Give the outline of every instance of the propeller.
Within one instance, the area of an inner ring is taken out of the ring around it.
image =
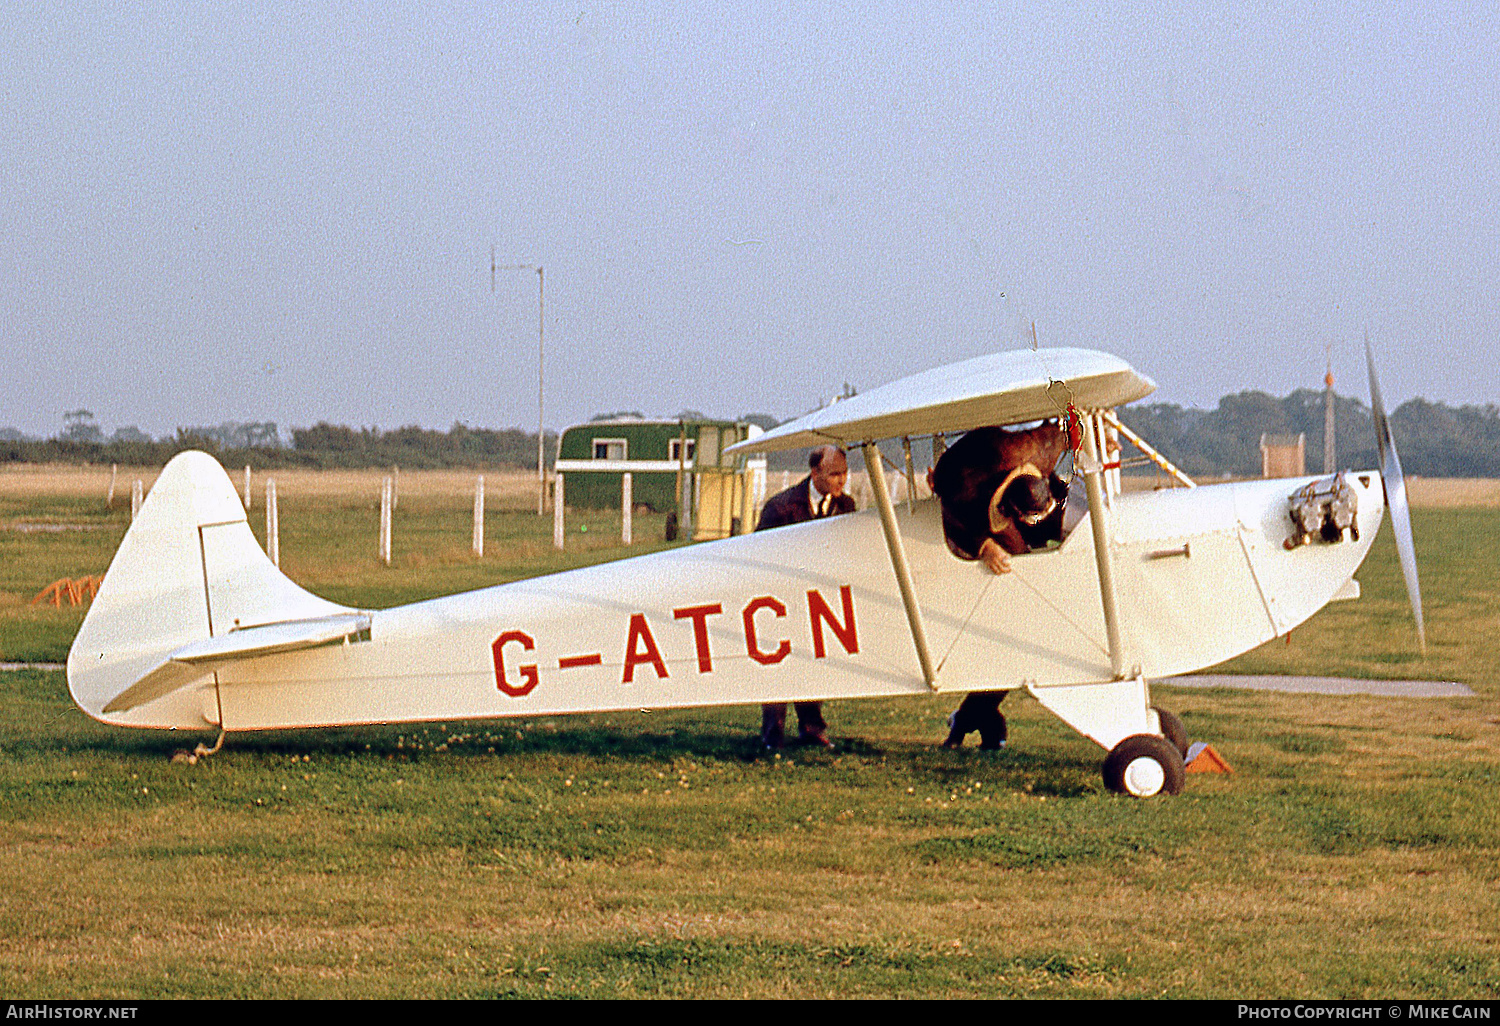
[[[1425,628],[1416,560],[1411,530],[1409,504],[1401,466],[1379,390],[1372,350],[1367,337],[1365,344],[1369,377],[1372,416],[1381,465],[1381,471],[1387,506],[1390,511],[1393,530],[1406,588],[1415,619],[1421,654],[1426,655]]]

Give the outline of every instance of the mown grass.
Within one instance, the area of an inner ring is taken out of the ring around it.
[[[941,699],[830,704],[839,750],[759,754],[751,737],[759,715],[753,708],[274,733],[242,737],[194,766],[169,761],[198,737],[105,729],[72,707],[61,672],[25,671],[0,675],[0,990],[23,997],[507,997],[1081,996],[1500,997],[1500,721],[1493,671],[1500,510],[1432,510],[1418,514],[1433,652],[1426,662],[1399,662],[1411,645],[1394,555],[1384,538],[1361,575],[1366,598],[1333,606],[1293,635],[1237,660],[1239,666],[1324,673],[1366,669],[1382,676],[1453,677],[1476,687],[1473,700],[1404,700],[1157,688],[1157,697],[1234,765],[1234,776],[1191,776],[1183,796],[1140,803],[1103,792],[1097,750],[1023,696],[1007,701],[1013,746],[997,754],[936,749],[951,703]],[[398,513],[395,567],[374,563],[373,504],[361,497],[299,512],[283,498],[282,548],[288,572],[334,598],[376,606],[616,555],[617,521],[601,515],[586,544],[558,557],[535,513],[495,514],[486,559],[469,556],[467,507],[444,512],[409,490]],[[0,535],[4,595],[32,588],[16,558],[61,576],[96,569],[124,528],[84,504],[47,514],[114,525],[105,531]],[[52,658],[43,629],[3,628]]]

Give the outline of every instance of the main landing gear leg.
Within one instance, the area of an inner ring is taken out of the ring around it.
[[[1184,783],[1187,736],[1180,719],[1174,713],[1151,706],[1147,682],[1140,676],[1131,679],[1080,685],[1028,686],[1028,690],[1043,705],[1075,729],[1109,751],[1103,766],[1104,784],[1112,791],[1141,797],[1180,793]]]

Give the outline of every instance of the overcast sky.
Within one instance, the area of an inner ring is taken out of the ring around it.
[[[863,389],[931,366],[1030,343],[1108,349],[1157,380],[1159,400],[1209,407],[1225,392],[1319,387],[1330,343],[1340,392],[1365,397],[1361,337],[1375,342],[1388,406],[1417,395],[1456,404],[1498,401],[1492,342],[1500,335],[1500,22],[1490,5],[1120,5],[911,5],[315,4],[6,4],[0,15],[0,321],[9,373],[0,424],[50,436],[66,410],[87,406],[106,430],[133,423],[154,434],[227,420],[532,427],[537,423],[537,273],[490,269],[490,261],[545,267],[545,423],[553,429],[607,410],[801,413],[849,383]]]

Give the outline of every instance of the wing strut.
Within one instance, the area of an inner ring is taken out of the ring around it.
[[[1105,491],[1103,481],[1104,470],[1101,446],[1101,426],[1099,417],[1090,415],[1080,418],[1085,429],[1081,468],[1084,475],[1095,554],[1109,650],[1112,676],[1117,680],[1125,677],[1125,656],[1120,628],[1117,595],[1114,582],[1110,549]]]
[[[1178,468],[1147,443],[1140,436],[1123,424],[1112,410],[1105,410],[1102,415],[1104,421],[1122,434],[1152,462],[1161,469],[1175,478],[1186,487],[1196,487],[1196,483]]]
[[[896,522],[894,511],[887,488],[879,451],[873,441],[862,442],[862,449],[891,561],[897,580],[924,681],[930,689],[937,690],[936,673],[928,645],[924,622],[917,602],[906,556]]]

